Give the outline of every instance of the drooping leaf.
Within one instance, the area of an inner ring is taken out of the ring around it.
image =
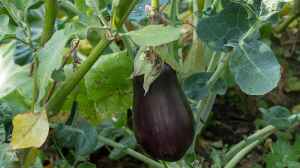
[[[42,112],[36,113],[29,112],[27,113],[19,114],[14,117],[13,122],[13,129],[12,140],[11,144],[13,149],[19,149],[33,147],[40,147],[45,141],[48,135],[49,129],[49,125],[46,112]]]
[[[144,75],[143,87],[145,91],[145,95],[147,93],[153,81],[159,76],[161,69],[161,65],[160,63],[152,62],[147,58],[147,54],[144,47],[142,47],[137,54],[134,60],[134,71],[133,76],[137,76]]]
[[[107,55],[103,55],[96,63],[88,73],[85,77],[85,82],[87,89],[88,96],[95,102],[99,111],[104,112],[112,113],[113,112],[123,112],[127,110],[131,106],[132,102],[131,103],[132,88],[130,76],[133,70],[132,62],[126,51],[115,53]]]
[[[267,45],[260,41],[254,40],[250,40],[252,41],[245,42],[237,48],[233,54],[230,58],[230,69],[234,76],[236,82],[242,90],[246,93],[250,95],[262,95],[270,91],[276,87],[280,79],[280,66],[273,52]]]
[[[170,26],[156,25],[148,25],[141,29],[134,31],[129,32],[122,35],[128,36],[138,45],[142,47],[149,46],[158,46],[164,44],[165,44],[178,40],[181,34],[180,29],[180,28]]]

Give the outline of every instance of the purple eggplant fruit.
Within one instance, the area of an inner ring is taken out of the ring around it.
[[[170,66],[165,64],[160,75],[151,85],[146,95],[143,88],[143,76],[138,76],[133,78],[134,92],[133,119],[134,129],[137,141],[147,153],[155,159],[170,161],[176,161],[183,157],[183,156],[193,141],[194,131],[193,125],[194,121],[192,112],[190,107],[177,79],[176,73]]]

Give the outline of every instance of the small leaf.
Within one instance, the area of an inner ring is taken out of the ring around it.
[[[185,94],[190,98],[197,101],[202,99],[208,96],[209,92],[209,90],[207,86],[206,87],[206,82],[208,81],[211,76],[211,73],[199,73],[192,75],[184,80],[183,87]]]
[[[170,26],[156,25],[150,25],[138,30],[129,32],[122,35],[128,36],[138,45],[142,47],[149,46],[158,46],[164,44],[170,43],[170,42],[178,40],[181,34],[180,29],[175,27]]]
[[[25,113],[16,115],[13,120],[13,129],[12,140],[11,144],[13,149],[19,149],[33,147],[39,147],[45,142],[48,135],[49,129],[49,125],[46,112],[42,112],[36,113],[28,112],[30,113]]]
[[[267,123],[268,124],[272,125],[279,129],[285,129],[289,127],[290,127],[289,119],[290,115],[290,113],[288,109],[284,107],[280,106],[275,106],[268,109],[260,108],[260,110],[263,114],[263,118]]]
[[[233,73],[236,82],[244,92],[250,95],[262,95],[270,91],[276,87],[280,79],[280,66],[273,52],[267,45],[260,41],[254,40],[243,43],[239,48],[238,47],[230,58],[230,62],[229,63],[231,72]]]
[[[52,79],[56,81],[60,81],[60,82],[65,80],[66,76],[65,75],[64,70],[54,70],[51,76]]]

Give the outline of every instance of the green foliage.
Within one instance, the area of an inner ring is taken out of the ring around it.
[[[262,95],[270,91],[277,86],[280,79],[280,66],[278,62],[271,49],[265,44],[260,41],[253,40],[248,42],[241,44],[239,48],[236,49],[230,60],[230,69],[234,76],[236,82],[244,92],[250,95]]]
[[[298,135],[293,145],[290,145],[287,141],[280,138],[276,143],[272,145],[272,151],[266,155],[264,159],[268,168],[281,168],[285,167],[292,168],[296,168],[300,166],[299,160],[300,154],[300,138]]]
[[[272,125],[275,127],[282,130],[290,128],[292,126],[298,122],[299,122],[300,118],[300,115],[296,113],[297,114],[292,114],[287,108],[280,106],[274,106],[268,109],[260,108],[260,110],[263,114],[263,118],[267,125],[268,124]]]
[[[170,26],[156,25],[148,25],[141,29],[134,31],[129,32],[122,35],[128,36],[138,45],[141,47],[148,47],[152,46],[152,47],[161,45],[175,41],[179,39],[181,33],[179,28],[174,27]]]
[[[55,129],[55,139],[56,143],[60,145],[61,147],[65,147],[74,150],[77,155],[87,155],[91,153],[96,149],[97,141],[96,136],[97,138],[97,132],[95,128],[90,125],[87,121],[81,119],[77,121],[72,125],[67,125],[59,124]]]
[[[120,52],[102,56],[96,63],[88,73],[85,78],[85,82],[89,98],[95,102],[97,107],[98,111],[103,112],[109,113],[118,112],[123,112],[127,110],[131,106],[132,102],[132,89],[130,76],[133,70],[132,62],[127,54],[127,51]]]
[[[269,46],[258,40],[258,29],[274,15],[278,12],[276,8],[278,4],[278,2],[267,2],[263,1],[260,6],[254,6],[258,4],[248,4],[243,2],[235,3],[226,3],[223,10],[218,13],[205,17],[198,22],[197,31],[199,38],[206,42],[209,46],[215,50],[220,50],[227,51],[233,47],[233,53],[230,59],[230,69],[234,76],[236,82],[245,93],[252,95],[262,95],[270,91],[277,86],[280,78],[280,66]],[[256,9],[260,12],[253,11],[252,8]]]

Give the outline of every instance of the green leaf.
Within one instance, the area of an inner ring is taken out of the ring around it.
[[[56,127],[55,130],[55,138],[59,145],[75,150],[76,154],[81,155],[87,155],[91,153],[96,149],[97,141],[97,132],[95,128],[90,125],[87,121],[81,119],[74,124],[76,125],[70,126],[61,124]]]
[[[299,122],[300,118],[300,113],[291,114],[289,110],[287,108],[280,106],[274,106],[268,109],[260,108],[260,110],[263,114],[263,118],[265,122],[269,125],[272,125],[279,129],[283,129],[282,130],[289,128],[298,122]]]
[[[142,47],[149,46],[157,46],[175,41],[179,39],[181,34],[180,29],[180,28],[170,26],[158,25],[148,25],[141,29],[134,31],[129,32],[122,35],[128,36],[138,45]]]
[[[1,45],[0,48],[0,65],[1,69],[0,74],[0,98],[5,96],[7,95],[16,89],[29,82],[30,82],[29,71],[29,66],[25,66],[21,67],[15,64],[13,59],[13,55],[15,48],[15,44],[16,43],[12,42],[10,43],[5,45]]]
[[[126,136],[122,138],[119,142],[121,144],[125,146],[125,148],[115,148],[110,152],[109,157],[110,159],[114,160],[118,160],[126,155],[127,154],[123,151],[126,150],[128,148],[133,148],[135,147],[137,143],[135,138],[133,134]]]
[[[295,144],[298,144],[300,139],[299,136],[297,138],[294,146],[292,146],[287,142],[289,141],[284,140],[281,138],[278,139],[276,143],[272,145],[272,151],[268,154],[266,155],[264,159],[268,168],[282,168],[286,167],[291,168],[295,168],[300,166],[300,164],[298,161],[300,155],[298,146]]]
[[[96,168],[96,165],[88,162],[84,162],[86,163],[81,163],[76,167],[79,168]]]
[[[87,74],[85,77],[85,82],[89,98],[95,102],[99,111],[104,112],[112,113],[113,112],[124,112],[131,106],[132,102],[132,85],[131,81],[130,76],[133,70],[132,62],[126,51],[121,51],[123,52],[119,52],[107,55],[103,55],[95,64]]]
[[[211,73],[199,73],[192,75],[184,80],[183,87],[183,89],[186,95],[190,98],[194,100],[198,101],[208,96],[209,92],[209,90],[206,84],[206,83],[209,79],[211,77]]]
[[[56,81],[60,81],[58,82],[64,81],[66,77],[64,71],[65,70],[54,70],[51,76],[52,79]]]
[[[76,8],[80,10],[82,12],[86,12],[88,10],[88,6],[86,5],[86,1],[84,0],[75,0],[75,4]]]
[[[38,65],[37,76],[39,88],[39,92],[38,101],[36,102],[40,103],[40,102],[46,94],[46,90],[51,79],[51,76],[54,70],[59,69],[62,63],[63,59],[65,46],[72,34],[71,33],[67,33],[63,30],[62,30],[55,32],[52,37],[38,53],[39,67]]]
[[[228,46],[236,46],[241,38],[250,28],[253,24],[255,20],[249,15],[246,9],[242,6],[238,4],[232,4],[227,6],[221,12],[211,16],[205,17],[199,20],[197,27],[197,32],[198,36],[201,40],[205,42],[211,47],[216,50],[224,50]]]
[[[6,15],[2,14],[0,14],[0,42],[2,37],[3,38],[5,35],[14,34],[16,29],[16,28],[9,23],[10,22],[10,18]]]
[[[267,45],[260,41],[253,40],[251,41],[245,42],[240,45],[240,47],[236,48],[234,53],[230,58],[230,69],[234,76],[236,82],[244,92],[250,95],[262,95],[270,91],[276,87],[280,79],[280,66],[278,62],[271,49]]]
[[[206,83],[210,78],[212,75],[212,73],[206,72],[200,72],[202,73],[197,73],[192,75],[185,79],[183,85],[183,89],[186,95],[190,98],[196,101],[198,101],[208,96],[209,92],[212,92],[220,95],[224,95],[227,89],[227,87],[224,81],[225,80],[220,79],[211,87],[209,88]]]
[[[88,96],[87,89],[86,85],[84,80],[81,80],[78,85],[67,98],[67,99],[62,109],[63,112],[68,114],[72,106],[74,100],[75,102],[75,99],[78,103],[78,109],[77,109],[79,112],[81,117],[82,117],[94,125],[100,124],[98,123],[103,119],[104,114],[100,112],[97,112],[96,109],[95,102]],[[64,69],[67,78],[72,75],[70,74],[74,72],[72,66],[73,65],[66,65]]]
[[[285,129],[290,127],[291,126],[289,120],[290,115],[291,115],[288,109],[284,107],[280,106],[274,106],[269,109],[260,108],[260,110],[263,114],[263,120],[267,122],[267,124],[273,125],[274,126],[279,129]]]

